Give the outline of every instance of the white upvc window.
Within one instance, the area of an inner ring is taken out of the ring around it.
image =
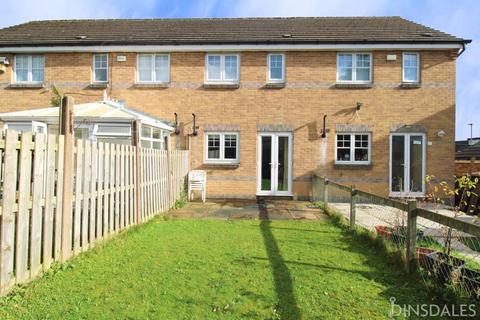
[[[342,83],[370,83],[372,78],[372,57],[371,53],[342,53],[337,53],[337,82]]]
[[[272,53],[268,54],[267,62],[268,66],[268,82],[275,83],[283,83],[285,80],[285,55],[281,53]]]
[[[239,162],[239,132],[209,132],[205,134],[205,163],[220,163],[235,164]]]
[[[420,82],[420,71],[419,54],[414,52],[404,52],[402,56],[402,82],[415,83]]]
[[[45,63],[43,55],[16,55],[14,59],[15,61],[14,66],[15,70],[14,75],[14,83],[42,83],[44,80],[44,71]]]
[[[359,164],[370,164],[371,160],[371,134],[363,132],[361,133],[337,133],[336,136],[335,163],[338,164],[350,164],[354,165]]]
[[[96,83],[107,83],[108,81],[108,66],[109,62],[108,58],[108,54],[94,54],[93,57],[93,82]]]
[[[165,139],[166,135],[160,128],[150,126],[142,124],[141,127],[141,136],[140,138],[141,142],[141,146],[145,148],[150,148],[162,150],[166,149],[165,143]]]
[[[240,64],[240,54],[207,54],[205,62],[205,83],[233,83],[235,84],[239,82]]]
[[[167,54],[137,54],[137,83],[166,83],[170,82],[170,56]]]

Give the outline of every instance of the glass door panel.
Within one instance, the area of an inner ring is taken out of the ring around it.
[[[289,136],[278,136],[278,152],[277,173],[277,177],[278,181],[277,188],[278,191],[289,191]]]
[[[261,173],[261,191],[272,191],[272,174],[271,170],[272,152],[272,136],[262,136],[261,139],[261,169],[260,167]]]
[[[409,191],[414,192],[423,192],[423,179],[424,181],[423,172],[423,136],[415,136],[411,135],[410,138],[410,145],[409,178]]]
[[[405,170],[405,138],[406,137],[402,136],[392,135],[391,158],[391,192],[404,192]]]

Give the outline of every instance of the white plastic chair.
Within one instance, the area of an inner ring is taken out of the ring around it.
[[[188,199],[191,200],[193,199],[193,190],[198,190],[202,192],[202,200],[205,204],[206,198],[206,180],[207,176],[206,171],[200,170],[194,170],[189,172],[188,179]]]

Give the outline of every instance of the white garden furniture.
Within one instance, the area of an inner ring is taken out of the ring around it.
[[[205,202],[206,200],[206,171],[200,170],[194,170],[189,172],[188,179],[188,199],[191,200],[193,199],[193,190],[197,190],[201,191],[202,197],[202,201]]]

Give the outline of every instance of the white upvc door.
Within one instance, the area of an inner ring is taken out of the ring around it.
[[[395,197],[423,197],[425,194],[426,156],[426,136],[422,133],[395,133],[390,135],[390,175],[389,179],[390,191],[390,196]]]
[[[259,133],[257,140],[257,195],[266,195],[289,196],[292,194],[292,135],[290,132]]]

